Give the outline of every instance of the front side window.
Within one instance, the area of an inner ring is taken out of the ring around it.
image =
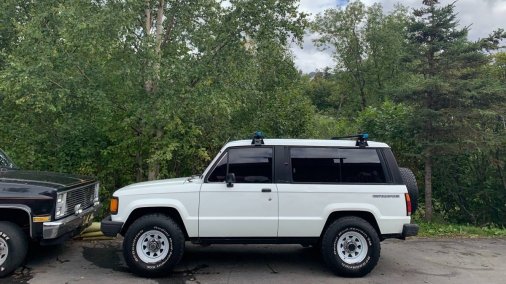
[[[228,153],[225,153],[219,161],[211,174],[208,179],[209,182],[224,182],[225,180],[227,168],[228,157]]]
[[[319,147],[295,147],[290,149],[290,157],[292,169],[292,182],[320,183],[385,183],[386,181],[384,172],[376,149],[343,149],[328,147],[329,148]]]
[[[232,148],[222,157],[207,180],[210,182],[224,182],[227,173],[235,173],[236,183],[272,183],[273,161],[272,162],[273,152],[272,148],[259,147],[257,148]]]
[[[237,183],[272,183],[272,148],[236,148],[229,151],[229,158],[228,173],[234,173]]]

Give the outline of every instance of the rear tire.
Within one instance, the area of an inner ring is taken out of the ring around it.
[[[177,223],[173,221],[170,217],[160,214],[150,214],[139,218],[131,225],[125,235],[123,243],[123,252],[126,263],[134,273],[146,277],[156,277],[169,274],[174,267],[178,264],[182,257],[184,252],[185,240],[184,235]]]
[[[350,277],[361,277],[371,272],[378,262],[380,255],[380,241],[377,232],[368,222],[361,218],[357,217],[343,217],[333,222],[326,230],[322,239],[322,251],[323,259],[329,267],[336,275]]]
[[[22,264],[26,256],[28,247],[27,238],[25,234],[20,227],[13,223],[9,222],[1,221],[0,224],[0,277],[6,276],[9,274]]]
[[[415,175],[414,174],[410,169],[406,168],[399,168],[400,173],[403,181],[407,188],[411,201],[412,211],[412,215],[417,211],[418,205],[418,200],[419,192]]]

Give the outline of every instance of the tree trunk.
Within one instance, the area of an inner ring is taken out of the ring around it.
[[[148,72],[148,77],[145,83],[145,89],[148,95],[156,95],[157,89],[157,84],[160,79],[160,73],[161,49],[163,29],[163,24],[165,4],[165,0],[159,0],[156,13],[155,36],[154,62],[149,62],[148,68],[152,68],[152,73]],[[160,162],[156,159],[149,163],[148,168],[148,180],[155,180],[159,178],[160,170]],[[155,153],[155,156],[158,151],[158,142],[162,139],[163,131],[160,125],[156,124],[152,126],[154,127],[153,143],[154,147],[151,151]],[[146,24],[146,30],[148,26],[151,30],[151,22]],[[146,16],[147,20],[151,18]]]
[[[136,181],[139,182],[143,181],[143,162],[141,150],[138,150],[136,154],[136,161],[137,165],[136,172]]]
[[[152,25],[150,1],[149,0],[145,0],[145,16],[144,31],[144,35],[147,39],[148,38],[151,32]],[[151,78],[147,77],[144,84],[144,88],[146,92],[146,93],[150,93],[152,89],[152,82]],[[148,58],[148,60],[147,65],[149,70],[150,63]]]
[[[363,87],[360,88],[361,102],[361,109],[362,111],[366,109],[367,106],[366,99],[365,91],[364,91]]]
[[[428,152],[425,158],[425,218],[428,222],[432,220],[433,211],[432,202],[432,154]]]
[[[497,164],[496,163],[496,167],[500,180],[501,180],[503,185],[503,188],[506,192],[506,178],[504,174],[503,173],[503,168],[501,165]],[[499,150],[496,150],[495,153],[495,159],[498,161],[502,160],[501,159]]]
[[[148,180],[155,180],[159,178],[160,170],[160,163],[158,160],[154,160],[149,163],[148,176]],[[154,138],[155,141],[160,141],[162,137],[163,133],[163,131],[159,128],[156,130],[156,134]],[[155,143],[155,153],[158,149],[158,147]]]

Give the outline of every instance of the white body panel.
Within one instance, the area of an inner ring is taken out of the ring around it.
[[[278,222],[278,196],[275,184],[247,183],[235,183],[233,187],[227,187],[225,183],[204,183],[201,188],[200,199],[199,226],[199,237],[273,237],[277,236]],[[272,192],[262,192],[262,189],[270,189]]]
[[[392,234],[401,233],[403,224],[410,222],[410,217],[406,215],[404,195],[407,191],[405,185],[343,185],[321,184],[278,184],[279,202],[279,237],[311,237],[320,236],[328,216],[332,213],[338,211],[362,211],[372,213],[377,221],[382,234]],[[390,196],[388,198],[372,197],[376,195]]]
[[[130,214],[136,209],[154,207],[168,207],[176,209],[179,213],[183,221],[188,234],[192,237],[198,236],[198,216],[199,194],[201,183],[200,179],[195,179],[190,182],[188,178],[173,179],[156,181],[133,184],[116,191],[113,195],[119,198],[119,207],[118,214],[111,216],[112,221],[122,222],[126,222]]]

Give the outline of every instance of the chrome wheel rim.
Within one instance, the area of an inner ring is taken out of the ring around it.
[[[3,265],[7,259],[8,255],[8,246],[6,241],[2,238],[0,238],[0,265]]]
[[[167,237],[163,232],[156,230],[151,230],[146,232],[137,240],[136,247],[136,252],[140,259],[145,263],[155,263],[161,261],[166,258],[169,252],[170,246],[169,241]]]
[[[348,264],[354,264],[362,262],[366,258],[368,250],[368,246],[365,237],[357,232],[351,231],[345,233],[341,235],[336,244],[335,250],[342,261]]]

